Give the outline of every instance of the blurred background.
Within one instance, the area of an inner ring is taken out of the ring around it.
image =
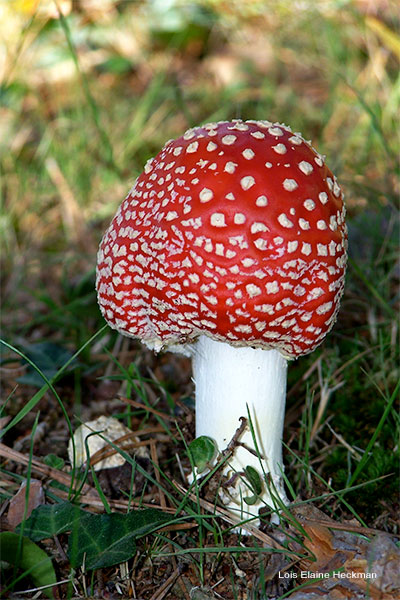
[[[94,278],[97,246],[107,225],[148,158],[156,154],[167,139],[177,137],[193,125],[227,118],[264,119],[286,123],[312,141],[344,188],[349,216],[350,259],[346,291],[336,328],[318,352],[292,364],[290,370],[286,442],[302,455],[309,451],[298,432],[312,429],[314,467],[339,488],[350,481],[358,449],[366,447],[398,380],[397,311],[399,271],[398,252],[398,133],[400,43],[397,2],[388,0],[264,0],[202,0],[190,2],[178,0],[0,0],[0,142],[3,336],[51,376],[104,325],[96,304]],[[82,405],[104,407],[115,390],[116,366],[110,355],[128,367],[143,351],[137,343],[119,339],[107,328],[71,365],[62,384],[62,397],[70,414],[82,414]],[[2,363],[4,393],[10,415],[16,414],[42,383],[39,374],[8,349]],[[144,367],[149,364],[172,398],[191,396],[190,367],[186,360],[166,355],[139,360]],[[398,422],[392,412],[380,430],[380,441],[360,480],[368,481],[397,471],[393,431]],[[392,483],[386,483],[386,501],[379,483],[369,486],[369,496],[355,500],[362,515],[389,520],[396,492]],[[312,485],[289,455],[285,461],[292,464],[299,491]],[[45,413],[58,424],[55,405],[41,404]],[[29,417],[19,424],[13,435],[22,435],[29,426]],[[334,433],[322,426],[326,416]]]

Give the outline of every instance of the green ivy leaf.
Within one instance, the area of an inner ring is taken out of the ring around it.
[[[26,537],[12,532],[4,532],[0,534],[0,554],[3,560],[23,571],[25,575],[30,577],[36,587],[55,585],[57,581],[56,576],[51,559],[43,550],[32,541]],[[51,586],[43,591],[49,598],[54,598]]]
[[[68,502],[64,502],[59,504],[50,506],[38,506],[24,524],[24,533],[30,538],[36,541],[69,531],[68,556],[73,567],[80,567],[84,562],[86,569],[94,569],[111,566],[125,561],[132,557],[136,549],[136,539],[145,536],[171,520],[171,515],[152,508],[132,511],[126,514],[113,513],[109,514],[92,514]]]
[[[67,349],[57,344],[50,342],[39,342],[25,347],[25,354],[43,373],[50,380],[66,362],[72,357],[72,353]],[[27,364],[26,373],[17,379],[17,382],[41,388],[45,381],[36,370],[29,364]],[[73,361],[70,365],[67,372],[69,372],[78,366],[78,361]]]
[[[215,456],[217,449],[215,442],[210,437],[206,436],[200,436],[192,441],[189,445],[189,450],[193,463],[197,469],[200,474],[205,469],[213,460]]]
[[[78,529],[71,534],[69,541],[68,555],[73,567],[77,567],[85,563],[86,569],[96,569],[106,567],[126,561],[133,556],[136,550],[136,539],[149,533],[172,518],[168,515],[156,509],[134,510],[127,514],[114,513],[99,515],[92,514],[89,518],[84,520]]]
[[[91,515],[70,502],[62,502],[62,503],[51,505],[42,505],[33,510],[31,515],[25,522],[23,526],[23,533],[33,541],[38,541],[52,537],[61,533],[67,532],[79,527],[82,520]],[[15,531],[19,532],[21,528],[20,524]]]

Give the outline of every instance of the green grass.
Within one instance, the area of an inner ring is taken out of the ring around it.
[[[258,537],[239,539],[230,526],[200,503],[211,498],[208,484],[185,495],[174,482],[182,482],[181,467],[190,465],[187,447],[194,435],[193,396],[188,360],[172,354],[155,356],[135,342],[121,339],[103,323],[93,291],[97,244],[113,214],[148,158],[156,154],[166,140],[201,122],[232,118],[264,118],[284,122],[313,140],[344,187],[348,207],[349,259],[346,289],[336,327],[318,351],[289,365],[285,463],[287,476],[297,500],[317,507],[339,523],[354,517],[361,525],[397,534],[395,519],[398,503],[399,420],[398,413],[399,350],[398,343],[398,155],[397,118],[400,102],[398,64],[397,12],[379,4],[376,16],[366,15],[356,2],[309,3],[295,14],[289,2],[238,3],[235,9],[211,0],[183,7],[177,2],[168,12],[153,2],[151,20],[146,2],[109,2],[107,10],[84,8],[58,18],[42,7],[23,10],[23,3],[11,2],[0,27],[8,46],[0,90],[1,127],[0,146],[0,231],[2,236],[3,398],[2,415],[12,418],[4,427],[3,443],[10,447],[45,423],[58,457],[66,460],[68,436],[87,414],[111,413],[131,428],[159,427],[162,440],[145,467],[131,459],[132,471],[122,499],[143,506],[152,498],[178,510],[175,521],[197,525],[180,531],[157,532],[138,540],[138,554],[127,566],[137,579],[137,594],[149,598],[175,568],[184,568],[199,585],[207,585],[224,598],[265,597],[268,586],[264,579],[270,550]],[[59,573],[72,581],[63,588],[64,597],[91,595],[98,589],[98,580],[89,573],[70,571],[52,547]],[[288,513],[282,517],[281,528],[298,540],[297,555],[287,541],[286,565],[299,554],[308,554],[306,533],[300,520]],[[3,501],[11,498],[20,484],[21,469],[5,460],[1,470],[8,484],[0,491]],[[41,458],[53,452],[46,441],[33,438],[20,450],[28,456],[28,480],[33,457]],[[88,471],[85,479],[100,491],[105,506],[114,512],[114,499],[101,475],[91,479]],[[55,348],[70,359],[53,365],[42,349]],[[36,387],[18,380],[27,375],[44,380]],[[8,570],[3,583],[11,586],[19,576]],[[55,482],[47,488],[47,498],[57,502]],[[119,396],[142,402],[142,409],[123,402]],[[103,569],[102,578],[115,587],[116,579]],[[154,589],[138,589],[147,577]],[[176,580],[172,594],[184,594]]]

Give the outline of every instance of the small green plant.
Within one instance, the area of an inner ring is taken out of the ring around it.
[[[217,452],[216,444],[209,436],[199,436],[190,443],[188,448],[191,460],[196,468],[198,473],[204,472],[206,468],[209,468],[212,464]]]

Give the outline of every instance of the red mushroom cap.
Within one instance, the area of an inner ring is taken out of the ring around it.
[[[344,206],[340,187],[321,156],[298,134],[294,134],[287,126],[266,121],[235,121],[209,124],[191,129],[178,139],[169,141],[155,158],[150,160],[119,209],[101,243],[98,255],[97,286],[100,308],[109,325],[126,335],[139,338],[149,346],[158,349],[191,341],[201,334],[229,343],[278,350],[287,357],[296,357],[312,351],[323,339],[334,323],[344,286],[347,238]]]

